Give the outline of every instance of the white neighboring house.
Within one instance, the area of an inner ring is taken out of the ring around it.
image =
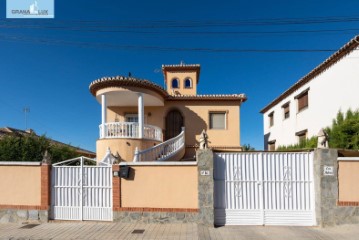
[[[302,138],[309,138],[316,135],[321,129],[331,125],[339,110],[345,113],[348,109],[357,110],[359,107],[359,34],[341,48],[322,63],[297,82],[266,106],[260,111],[263,115],[264,129],[264,150],[274,150],[281,145],[297,144]]]

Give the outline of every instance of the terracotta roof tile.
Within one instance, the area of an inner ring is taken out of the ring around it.
[[[169,95],[167,99],[168,100],[172,101],[181,100],[240,100],[243,102],[247,100],[247,98],[245,94],[204,94],[202,95]]]
[[[91,93],[95,96],[97,91],[104,88],[109,87],[116,87],[114,86],[123,87],[129,86],[134,87],[144,87],[142,88],[150,89],[158,93],[164,97],[166,97],[168,94],[162,87],[150,81],[143,79],[139,79],[131,77],[117,76],[113,77],[103,77],[92,82],[91,83],[89,87]]]

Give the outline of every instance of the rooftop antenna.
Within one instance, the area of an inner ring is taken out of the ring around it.
[[[25,130],[27,130],[27,125],[28,119],[27,118],[27,114],[30,113],[30,108],[28,107],[24,107],[23,110],[25,117]]]

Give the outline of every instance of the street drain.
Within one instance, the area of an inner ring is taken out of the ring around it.
[[[132,231],[132,234],[143,234],[145,230],[143,229],[136,229]]]
[[[25,225],[19,228],[24,229],[28,229],[33,228],[41,224],[29,224]]]

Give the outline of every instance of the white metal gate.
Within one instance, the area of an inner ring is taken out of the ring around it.
[[[249,153],[215,153],[214,164],[215,198],[214,196],[215,212],[215,224],[222,225],[286,225],[309,226],[316,225],[313,174],[313,153],[305,152],[296,153],[292,152],[285,153],[275,152],[253,152]]]
[[[71,220],[88,220],[109,221],[113,221],[112,198],[112,165],[104,166],[86,165],[86,162],[95,162],[94,160],[84,157],[69,160],[59,163],[53,165],[51,178],[52,186],[51,206],[52,214],[52,219]],[[64,165],[65,164],[73,164],[77,162],[79,164],[74,166]]]

